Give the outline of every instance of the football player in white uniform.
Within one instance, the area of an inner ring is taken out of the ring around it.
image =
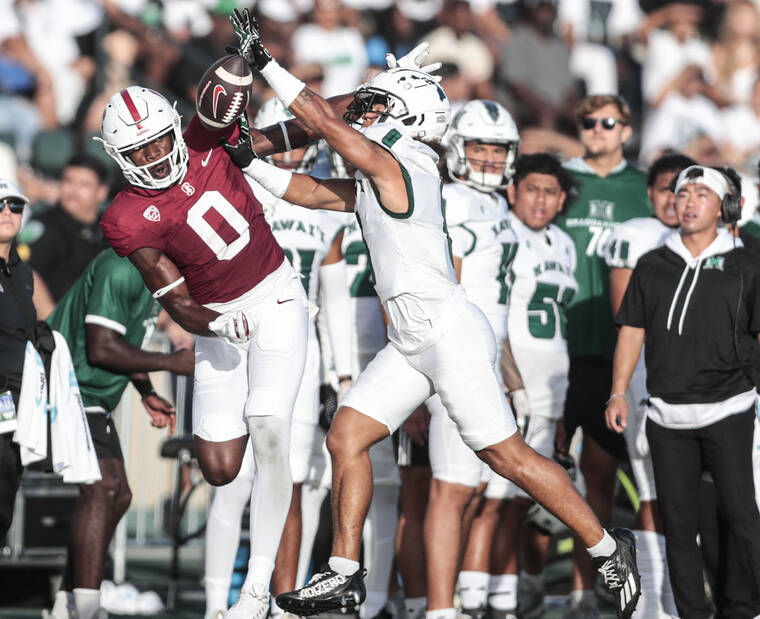
[[[454,269],[469,298],[485,315],[496,337],[496,350],[500,351],[506,338],[509,301],[507,271],[517,249],[517,239],[510,225],[507,201],[498,191],[508,185],[512,176],[519,143],[519,135],[512,117],[500,104],[483,99],[469,102],[456,113],[449,128],[446,163],[452,182],[444,185],[442,192],[447,227],[451,242]],[[452,607],[460,555],[460,546],[467,543],[461,534],[468,531],[474,509],[468,509],[486,467],[460,436],[456,425],[448,415],[439,397],[435,395],[426,403],[431,415],[429,435],[430,458],[433,478],[425,524],[428,608],[431,612]],[[487,572],[483,582],[480,574],[465,571],[458,577],[464,613],[472,612],[471,595],[487,585]],[[523,388],[519,372],[514,368],[510,375],[516,378],[508,386],[512,392]]]
[[[493,333],[484,314],[468,301],[455,276],[441,206],[437,154],[423,141],[438,142],[448,126],[450,106],[444,91],[425,71],[403,66],[383,72],[357,90],[346,120],[361,127],[356,130],[337,115],[331,105],[280,66],[262,45],[258,25],[245,11],[234,20],[240,39],[240,52],[256,68],[298,120],[320,136],[357,169],[356,180],[320,179],[279,169],[257,158],[246,135],[225,147],[234,162],[278,197],[306,207],[357,213],[375,274],[375,288],[389,320],[388,343],[375,357],[345,397],[327,437],[333,468],[333,547],[329,565],[301,589],[278,596],[277,603],[282,609],[303,615],[357,607],[366,597],[359,562],[362,526],[373,494],[369,448],[390,435],[420,403],[437,392],[466,443],[496,472],[515,481],[576,531],[614,594],[622,617],[629,617],[639,597],[634,537],[628,530],[605,531],[560,466],[528,448],[518,431],[493,366],[496,353]],[[453,607],[434,614],[453,618]]]
[[[266,219],[276,239],[295,270],[300,276],[310,302],[316,305],[319,286],[336,370],[342,378],[351,379],[350,334],[346,326],[350,318],[350,303],[346,283],[345,264],[341,250],[344,220],[339,214],[322,211],[309,211],[280,200],[252,180],[252,190],[263,206]],[[275,564],[271,585],[275,594],[292,589],[296,582],[301,535],[301,488],[308,475],[312,453],[320,451],[325,436],[318,427],[320,374],[320,352],[315,323],[313,316],[310,322],[306,365],[293,412],[290,441],[290,460],[293,483],[292,499]],[[240,521],[246,505],[250,499],[255,476],[255,467],[250,446],[246,450],[239,474],[233,482],[216,490],[209,513],[206,538],[205,583],[207,595],[207,618],[226,606],[234,559],[240,535]],[[305,172],[312,170],[317,154],[317,145],[313,145],[272,157],[274,163],[284,169],[293,169]],[[256,127],[269,126],[292,117],[276,97],[263,104],[256,118]],[[246,597],[242,597],[225,616],[229,619],[246,619],[252,616]]]
[[[572,178],[555,157],[547,154],[524,155],[518,159],[513,184],[506,188],[511,207],[508,220],[517,237],[517,249],[505,278],[510,290],[508,332],[511,355],[506,349],[501,364],[512,357],[524,380],[524,403],[518,412],[526,443],[546,458],[553,457],[555,426],[563,411],[569,365],[565,328],[565,307],[578,288],[574,277],[575,251],[571,238],[551,222],[563,206],[566,196],[572,185]],[[541,570],[545,556],[541,552],[529,562],[538,574],[520,575],[538,590],[531,605],[524,602],[518,610],[518,560],[521,540],[529,541],[526,554],[537,548],[546,551],[548,538],[541,541],[521,536],[521,525],[533,502],[528,495],[506,479],[495,476],[488,483],[481,525],[473,528],[473,547],[490,549],[490,562],[487,551],[482,558],[469,548],[463,569],[488,571],[488,617],[511,618],[518,616],[530,618],[542,615]],[[503,499],[510,500],[500,511]],[[470,565],[472,559],[480,560],[478,564]],[[539,534],[532,530],[530,536],[535,538]]]
[[[642,596],[634,617],[644,618],[677,615],[669,578],[665,553],[665,540],[657,507],[654,475],[645,430],[647,393],[644,357],[642,352],[631,380],[626,396],[629,412],[628,422],[624,432],[629,458],[639,494],[640,504],[635,531],[642,586]],[[610,268],[610,294],[613,314],[617,314],[633,271],[640,257],[662,245],[678,224],[675,209],[675,197],[671,183],[682,170],[695,164],[690,158],[679,154],[669,154],[659,158],[649,168],[647,180],[649,198],[653,206],[654,217],[631,219],[619,225],[612,233],[607,248],[606,261]]]

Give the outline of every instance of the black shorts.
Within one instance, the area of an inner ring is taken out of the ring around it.
[[[118,435],[112,417],[103,413],[87,413],[87,419],[96,453],[98,459],[107,459],[111,458],[123,461],[124,459]]]
[[[568,438],[571,438],[577,428],[581,427],[585,433],[591,436],[606,451],[619,460],[627,460],[627,450],[625,440],[622,434],[615,433],[607,428],[604,414],[612,383],[612,361],[599,357],[570,357],[569,383],[564,411],[564,420]]]
[[[427,440],[423,446],[412,440],[402,428],[400,428],[392,434],[392,440],[397,463],[399,467],[423,466],[430,467],[428,444]]]

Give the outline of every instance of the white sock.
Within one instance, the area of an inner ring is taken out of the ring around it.
[[[464,570],[459,573],[457,581],[461,603],[463,609],[471,609],[484,608],[487,602],[489,578],[488,573],[478,571]]]
[[[268,594],[269,589],[269,585],[274,568],[274,562],[267,557],[263,557],[258,555],[251,555],[248,565],[248,571],[244,582],[241,588],[241,593],[245,592],[258,597]]]
[[[367,591],[367,598],[360,610],[360,617],[371,619],[381,610],[387,600],[387,590],[394,554],[394,542],[398,518],[397,513],[399,486],[382,484],[375,487],[372,499],[363,530],[364,566],[367,566],[367,574],[364,580]]]
[[[73,591],[74,600],[78,619],[94,619],[100,608],[100,589],[94,589],[74,588]]]
[[[501,575],[490,575],[488,582],[488,606],[498,610],[509,610],[516,609],[517,605],[517,592],[518,576],[515,574],[503,574]]]
[[[334,571],[345,576],[350,576],[356,573],[359,569],[359,563],[360,562],[341,557],[331,556],[328,562],[329,567]]]
[[[249,571],[242,589],[252,594],[254,589],[268,591],[275,560],[292,496],[292,479],[289,458],[290,428],[289,419],[272,415],[257,417],[247,417],[253,451],[256,474],[251,495],[250,528],[251,558],[249,562]]]
[[[54,604],[50,613],[52,619],[74,619],[76,611],[73,592],[60,590],[56,594]]]
[[[615,541],[605,529],[603,537],[596,545],[586,549],[592,558],[601,557],[608,557],[614,553],[617,547],[617,545]]]
[[[426,609],[427,603],[427,597],[417,597],[413,598],[404,598],[404,605],[406,613],[406,619],[417,619],[423,615]]]
[[[208,514],[205,540],[204,583],[206,598],[206,607],[205,618],[209,619],[217,610],[227,611],[231,578],[240,538],[242,514],[250,500],[254,471],[254,465],[250,446],[248,446],[238,476],[229,484],[216,488]]]
[[[425,615],[426,619],[455,619],[456,615],[456,611],[453,607],[451,608],[440,609],[434,610],[428,610]]]

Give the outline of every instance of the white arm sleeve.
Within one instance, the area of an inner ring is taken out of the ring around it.
[[[287,170],[281,169],[260,159],[256,158],[243,170],[245,174],[256,181],[265,189],[278,198],[282,198],[290,183],[293,173]]]
[[[351,356],[352,352],[351,307],[344,259],[335,263],[321,266],[319,270],[319,279],[323,302],[322,307],[332,350],[334,367],[337,376],[348,376],[352,374],[352,367]]]
[[[273,59],[267,63],[260,73],[262,75],[286,108],[290,106],[306,85],[300,80],[291,74]]]

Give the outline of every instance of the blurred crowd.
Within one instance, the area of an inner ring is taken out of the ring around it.
[[[706,165],[729,164],[753,176],[760,156],[760,11],[753,0],[678,2],[652,0],[257,0],[252,8],[260,20],[266,44],[281,62],[327,97],[348,92],[367,79],[370,70],[384,66],[386,51],[402,56],[423,38],[431,43],[431,61],[443,61],[443,85],[455,107],[475,97],[502,102],[515,118],[523,138],[521,152],[552,150],[570,158],[582,152],[575,139],[573,108],[586,93],[619,93],[630,103],[634,116],[634,138],[628,142],[626,155],[644,168],[666,149],[679,151]],[[228,17],[234,7],[247,4],[241,0],[0,0],[0,177],[19,181],[32,202],[50,205],[60,200],[60,176],[68,157],[77,152],[89,153],[112,165],[92,136],[98,132],[105,102],[113,92],[134,83],[147,84],[174,100],[185,121],[190,120],[197,83],[205,69],[236,41]],[[253,114],[269,95],[257,78],[251,103]],[[119,183],[119,174],[111,173],[111,184]]]

